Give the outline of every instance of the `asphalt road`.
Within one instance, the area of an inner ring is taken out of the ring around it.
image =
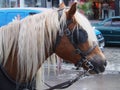
[[[106,48],[105,46],[104,53],[107,59],[108,63],[107,68],[106,66],[106,71],[104,73],[97,75],[91,75],[83,77],[78,81],[68,88],[62,90],[120,90],[120,48],[119,46],[109,47],[107,46]],[[78,73],[78,71],[74,70],[74,66],[71,64],[63,64],[62,67],[61,71],[59,72],[60,73],[55,75],[53,70],[51,70],[51,74],[50,72],[49,77],[46,73],[45,76],[45,83],[46,81],[49,85],[53,86],[60,83],[71,79],[75,77],[76,73]],[[46,85],[45,88],[48,88]],[[82,70],[81,71],[82,73]]]

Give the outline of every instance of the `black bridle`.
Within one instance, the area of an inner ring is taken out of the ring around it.
[[[59,84],[54,86],[51,86],[46,83],[45,84],[50,88],[45,90],[63,89],[66,88],[70,86],[74,83],[80,79],[80,77],[81,77],[91,70],[94,70],[96,72],[92,63],[87,59],[87,55],[88,55],[96,48],[97,44],[93,42],[93,46],[91,47],[86,51],[82,51],[78,46],[73,39],[73,35],[72,32],[68,27],[72,22],[72,20],[67,20],[65,27],[64,25],[64,30],[62,34],[58,34],[57,39],[55,45],[55,49],[57,46],[58,44],[59,46],[60,41],[64,34],[65,35],[66,35],[69,40],[74,47],[75,49],[75,54],[79,54],[81,57],[81,59],[75,64],[76,68],[77,69],[78,69],[83,66],[85,66],[87,68],[87,72],[86,70],[85,72],[81,74],[79,71],[79,73],[75,78]],[[62,11],[64,10],[59,10],[58,12],[59,20],[62,15]]]
[[[89,55],[96,47],[98,45],[94,42],[93,41],[93,46],[91,47],[86,51],[82,51],[78,46],[78,43],[77,45],[73,39],[74,38],[73,35],[73,31],[72,33],[73,29],[72,31],[67,27],[72,23],[73,23],[73,20],[68,20],[66,21],[66,25],[64,25],[64,26],[63,30],[64,29],[62,33],[60,33],[62,32],[58,33],[55,45],[55,50],[56,48],[59,44],[61,40],[61,37],[62,39],[63,35],[66,35],[70,42],[74,47],[75,48],[75,52],[73,53],[78,54],[82,57],[81,58],[75,65],[77,68],[78,70],[78,68],[83,66],[84,63],[84,66],[91,70],[95,69],[94,68],[94,67],[90,61],[86,58],[88,54]],[[59,9],[61,10],[58,10],[58,19],[60,20],[61,17],[63,12],[63,9]],[[73,30],[75,31],[77,27]],[[61,26],[62,28],[62,25],[60,25]]]
[[[67,88],[77,81],[81,78],[85,76],[85,74],[90,70],[88,70],[84,72],[83,73],[79,72],[74,79],[69,80],[62,83],[58,84],[54,86],[51,86],[44,82],[45,85],[49,87],[48,89],[44,89],[46,90],[50,90],[59,89],[63,89]]]
[[[86,58],[88,54],[89,55],[96,47],[98,45],[94,42],[93,41],[93,46],[91,47],[86,51],[82,51],[74,41],[73,39],[73,35],[71,31],[70,31],[68,27],[67,27],[64,32],[64,33],[67,37],[72,45],[74,46],[75,50],[75,52],[73,53],[78,54],[82,57],[81,58],[75,65],[77,68],[78,70],[78,68],[83,66],[83,64],[89,69],[93,70],[94,68],[94,67],[90,61]],[[57,42],[59,41],[60,42],[59,40],[62,38],[62,36],[59,36],[59,39]],[[57,43],[57,44],[58,44],[59,43]]]

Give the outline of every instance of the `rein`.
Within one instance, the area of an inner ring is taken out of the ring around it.
[[[72,85],[77,81],[84,76],[85,76],[86,73],[89,72],[90,69],[86,71],[81,74],[81,72],[78,73],[75,78],[64,82],[54,86],[51,86],[44,82],[45,85],[49,87],[48,89],[44,89],[46,90],[50,90],[59,89],[63,89],[67,88]]]

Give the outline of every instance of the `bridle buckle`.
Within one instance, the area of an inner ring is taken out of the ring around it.
[[[67,28],[68,29],[64,30],[64,33],[67,35],[65,36],[70,36],[71,35],[71,31]]]
[[[86,68],[87,67],[89,70],[93,70],[94,68],[94,67],[90,61],[86,60],[85,60],[84,64]]]

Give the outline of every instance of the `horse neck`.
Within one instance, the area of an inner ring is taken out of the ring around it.
[[[12,78],[13,80],[16,80],[17,77],[18,77],[18,63],[17,63],[17,50],[15,51],[14,57],[13,56],[12,53],[10,53],[10,55],[8,56],[8,59],[7,62],[5,63],[5,66],[4,66],[5,71],[7,72],[8,76],[10,76],[10,78]],[[11,52],[12,52],[12,51]]]
[[[14,80],[15,80],[20,77],[21,73],[18,74],[19,69],[18,66],[18,54],[17,56],[18,52],[18,48],[17,47],[19,46],[16,46],[16,48],[14,54],[14,56],[12,52],[15,50],[11,49],[10,53],[4,67],[6,72],[7,72],[8,76],[9,76]],[[47,45],[45,46],[48,48],[45,48],[45,60],[43,60],[41,63],[41,59],[40,61],[41,57],[38,55],[39,62],[37,63],[39,63],[38,66],[35,67],[38,67],[38,70],[41,66],[43,62],[44,64],[44,61],[46,60],[48,60],[46,59],[54,53],[53,50],[53,48],[49,48],[53,46],[47,47]],[[24,74],[25,76],[22,77],[24,77],[22,83],[23,82],[24,82],[25,79],[24,79],[26,76],[26,74],[25,72]],[[31,76],[29,78],[31,81]]]
[[[34,50],[36,50],[35,53],[31,51],[31,52],[32,53],[28,54],[28,52],[24,51],[26,52],[22,51],[26,49],[26,48],[23,47],[27,45],[24,44],[25,42],[28,46],[28,44],[25,40],[24,43],[19,45],[20,46],[18,47],[18,43],[19,44],[21,40],[19,40],[19,43],[18,42],[17,39],[18,41],[18,36],[19,36],[19,39],[21,39],[22,39],[22,36],[21,35],[19,31],[16,36],[17,36],[16,40],[15,38],[17,44],[16,43],[15,53],[12,47],[11,50],[9,54],[8,58],[5,63],[5,67],[4,65],[6,72],[7,70],[7,74],[14,80],[16,80],[16,78],[19,78],[20,74],[23,74],[23,73],[20,72],[18,76],[18,71],[20,71],[20,68],[18,68],[19,66],[22,68],[21,71],[22,71],[23,68],[22,67],[23,66],[28,66],[30,65],[25,65],[28,64],[25,62],[29,62],[29,59],[32,59],[33,61],[30,62],[33,63],[30,67],[32,67],[28,70],[32,69],[33,69],[33,70],[35,74],[35,70],[37,73],[36,68],[37,67],[39,69],[44,61],[50,56],[54,53],[52,49],[51,51],[52,44],[51,47],[49,43],[51,43],[50,40],[50,35],[51,33],[46,32],[43,34],[48,34],[47,37],[44,35],[42,35],[43,39],[42,37],[41,41],[39,36],[41,36],[41,34],[37,33],[38,35],[38,37],[35,37],[35,35],[37,34],[33,33],[34,36],[37,43],[32,43],[32,42],[30,43],[34,46],[36,44],[37,49]],[[34,59],[30,58],[26,61],[23,61],[27,58],[25,57],[21,62],[19,59],[18,55],[19,53],[18,48],[22,48],[23,50],[20,50],[23,52],[21,52],[22,54],[21,55],[20,58],[22,58],[21,56],[27,55],[30,56],[28,55],[37,55]],[[33,41],[34,39],[34,38],[30,38],[24,37],[26,38],[30,41]],[[24,73],[23,80],[26,76],[26,73],[28,73],[24,70],[25,73]],[[24,26],[21,32],[22,33],[25,33]],[[30,36],[31,32],[33,32],[32,28],[31,30],[32,31],[26,34]],[[44,59],[45,60],[41,61],[41,56],[43,60]],[[34,65],[35,69],[34,71],[33,66]],[[31,78],[30,74],[28,78]],[[46,44],[44,46],[44,43],[48,43]],[[38,60],[35,58],[37,57],[38,59]],[[42,31],[43,30],[38,30],[41,31]],[[20,61],[20,64],[18,63]],[[18,30],[13,30],[16,31]],[[39,32],[41,33],[43,32]],[[45,46],[45,50],[44,48]],[[28,50],[30,50],[29,48]],[[35,60],[36,59],[37,60],[36,61]],[[28,69],[28,67],[26,68]],[[52,29],[51,30],[52,32]],[[44,42],[45,41],[47,42]],[[34,60],[35,62],[35,63],[34,62]]]

